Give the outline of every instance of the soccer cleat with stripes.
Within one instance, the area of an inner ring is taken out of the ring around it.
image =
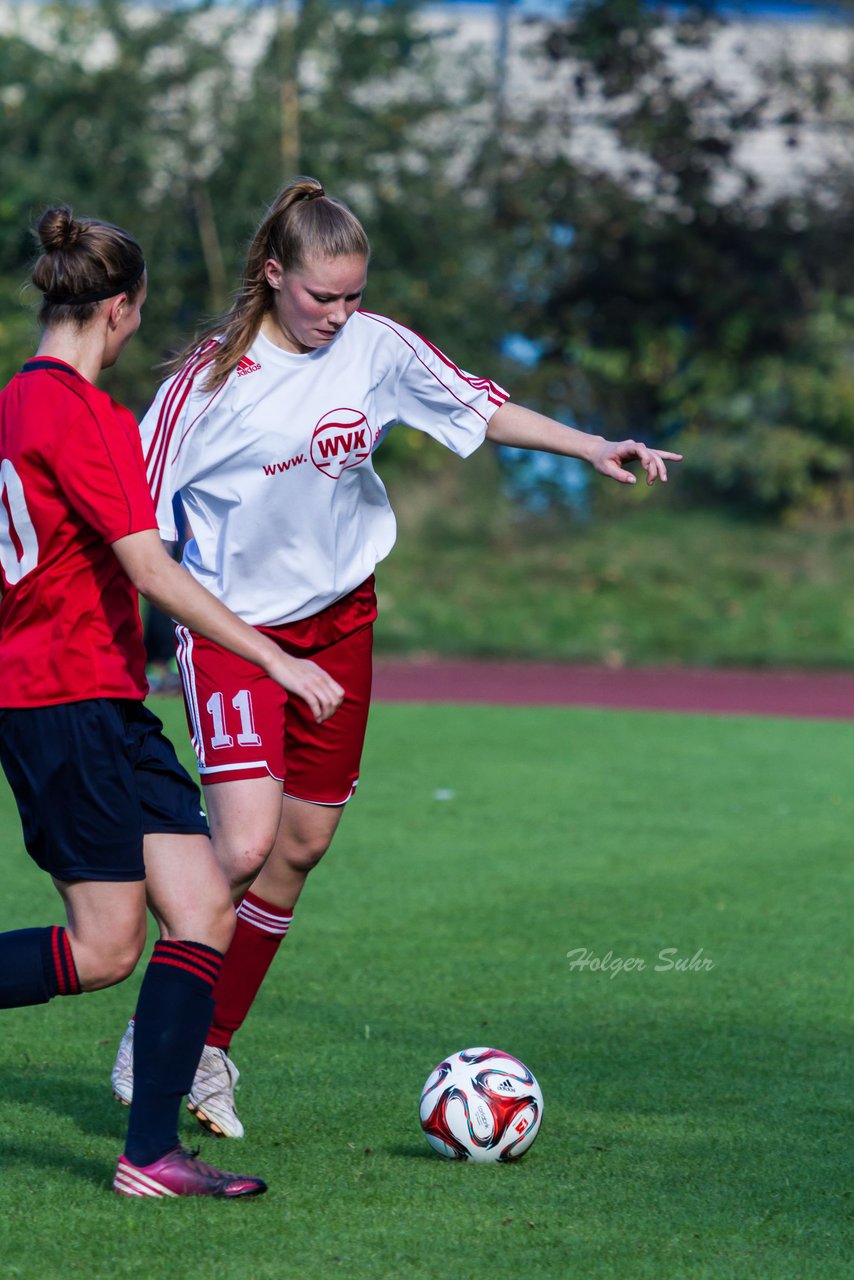
[[[244,1134],[244,1127],[235,1111],[234,1092],[240,1073],[223,1049],[205,1044],[188,1099],[188,1110],[194,1115],[201,1126],[217,1137],[242,1138]]]
[[[128,1197],[169,1198],[196,1196],[207,1196],[219,1198],[234,1198],[256,1196],[265,1193],[268,1185],[260,1178],[238,1175],[215,1168],[198,1159],[196,1155],[179,1146],[155,1162],[145,1167],[136,1167],[123,1155],[119,1157],[112,1187],[117,1194]]]

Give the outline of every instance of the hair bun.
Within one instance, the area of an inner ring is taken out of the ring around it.
[[[37,226],[37,234],[45,252],[50,253],[69,249],[77,243],[84,230],[83,225],[74,219],[72,211],[67,205],[47,209],[42,215]]]

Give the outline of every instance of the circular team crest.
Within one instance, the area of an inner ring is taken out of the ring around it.
[[[363,412],[349,408],[339,408],[325,414],[315,426],[311,443],[311,460],[317,468],[333,479],[338,479],[343,472],[360,464],[371,453],[372,431]]]

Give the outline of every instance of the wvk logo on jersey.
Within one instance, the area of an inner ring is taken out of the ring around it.
[[[314,465],[325,474],[337,480],[344,471],[357,466],[369,456],[373,442],[373,434],[365,416],[361,411],[348,408],[339,408],[324,415],[317,424],[313,433],[310,453]]]

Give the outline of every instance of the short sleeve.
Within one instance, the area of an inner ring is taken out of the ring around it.
[[[136,421],[130,411],[105,396],[102,403],[81,398],[76,413],[63,425],[63,433],[57,452],[56,478],[69,503],[106,542],[111,543],[127,535],[156,527],[156,519],[146,478]]]
[[[490,417],[508,399],[508,392],[488,378],[474,376],[461,369],[438,348],[419,335],[383,317],[371,317],[387,326],[394,336],[399,373],[397,385],[397,414],[402,423],[424,432],[462,457],[467,457],[483,442]]]

